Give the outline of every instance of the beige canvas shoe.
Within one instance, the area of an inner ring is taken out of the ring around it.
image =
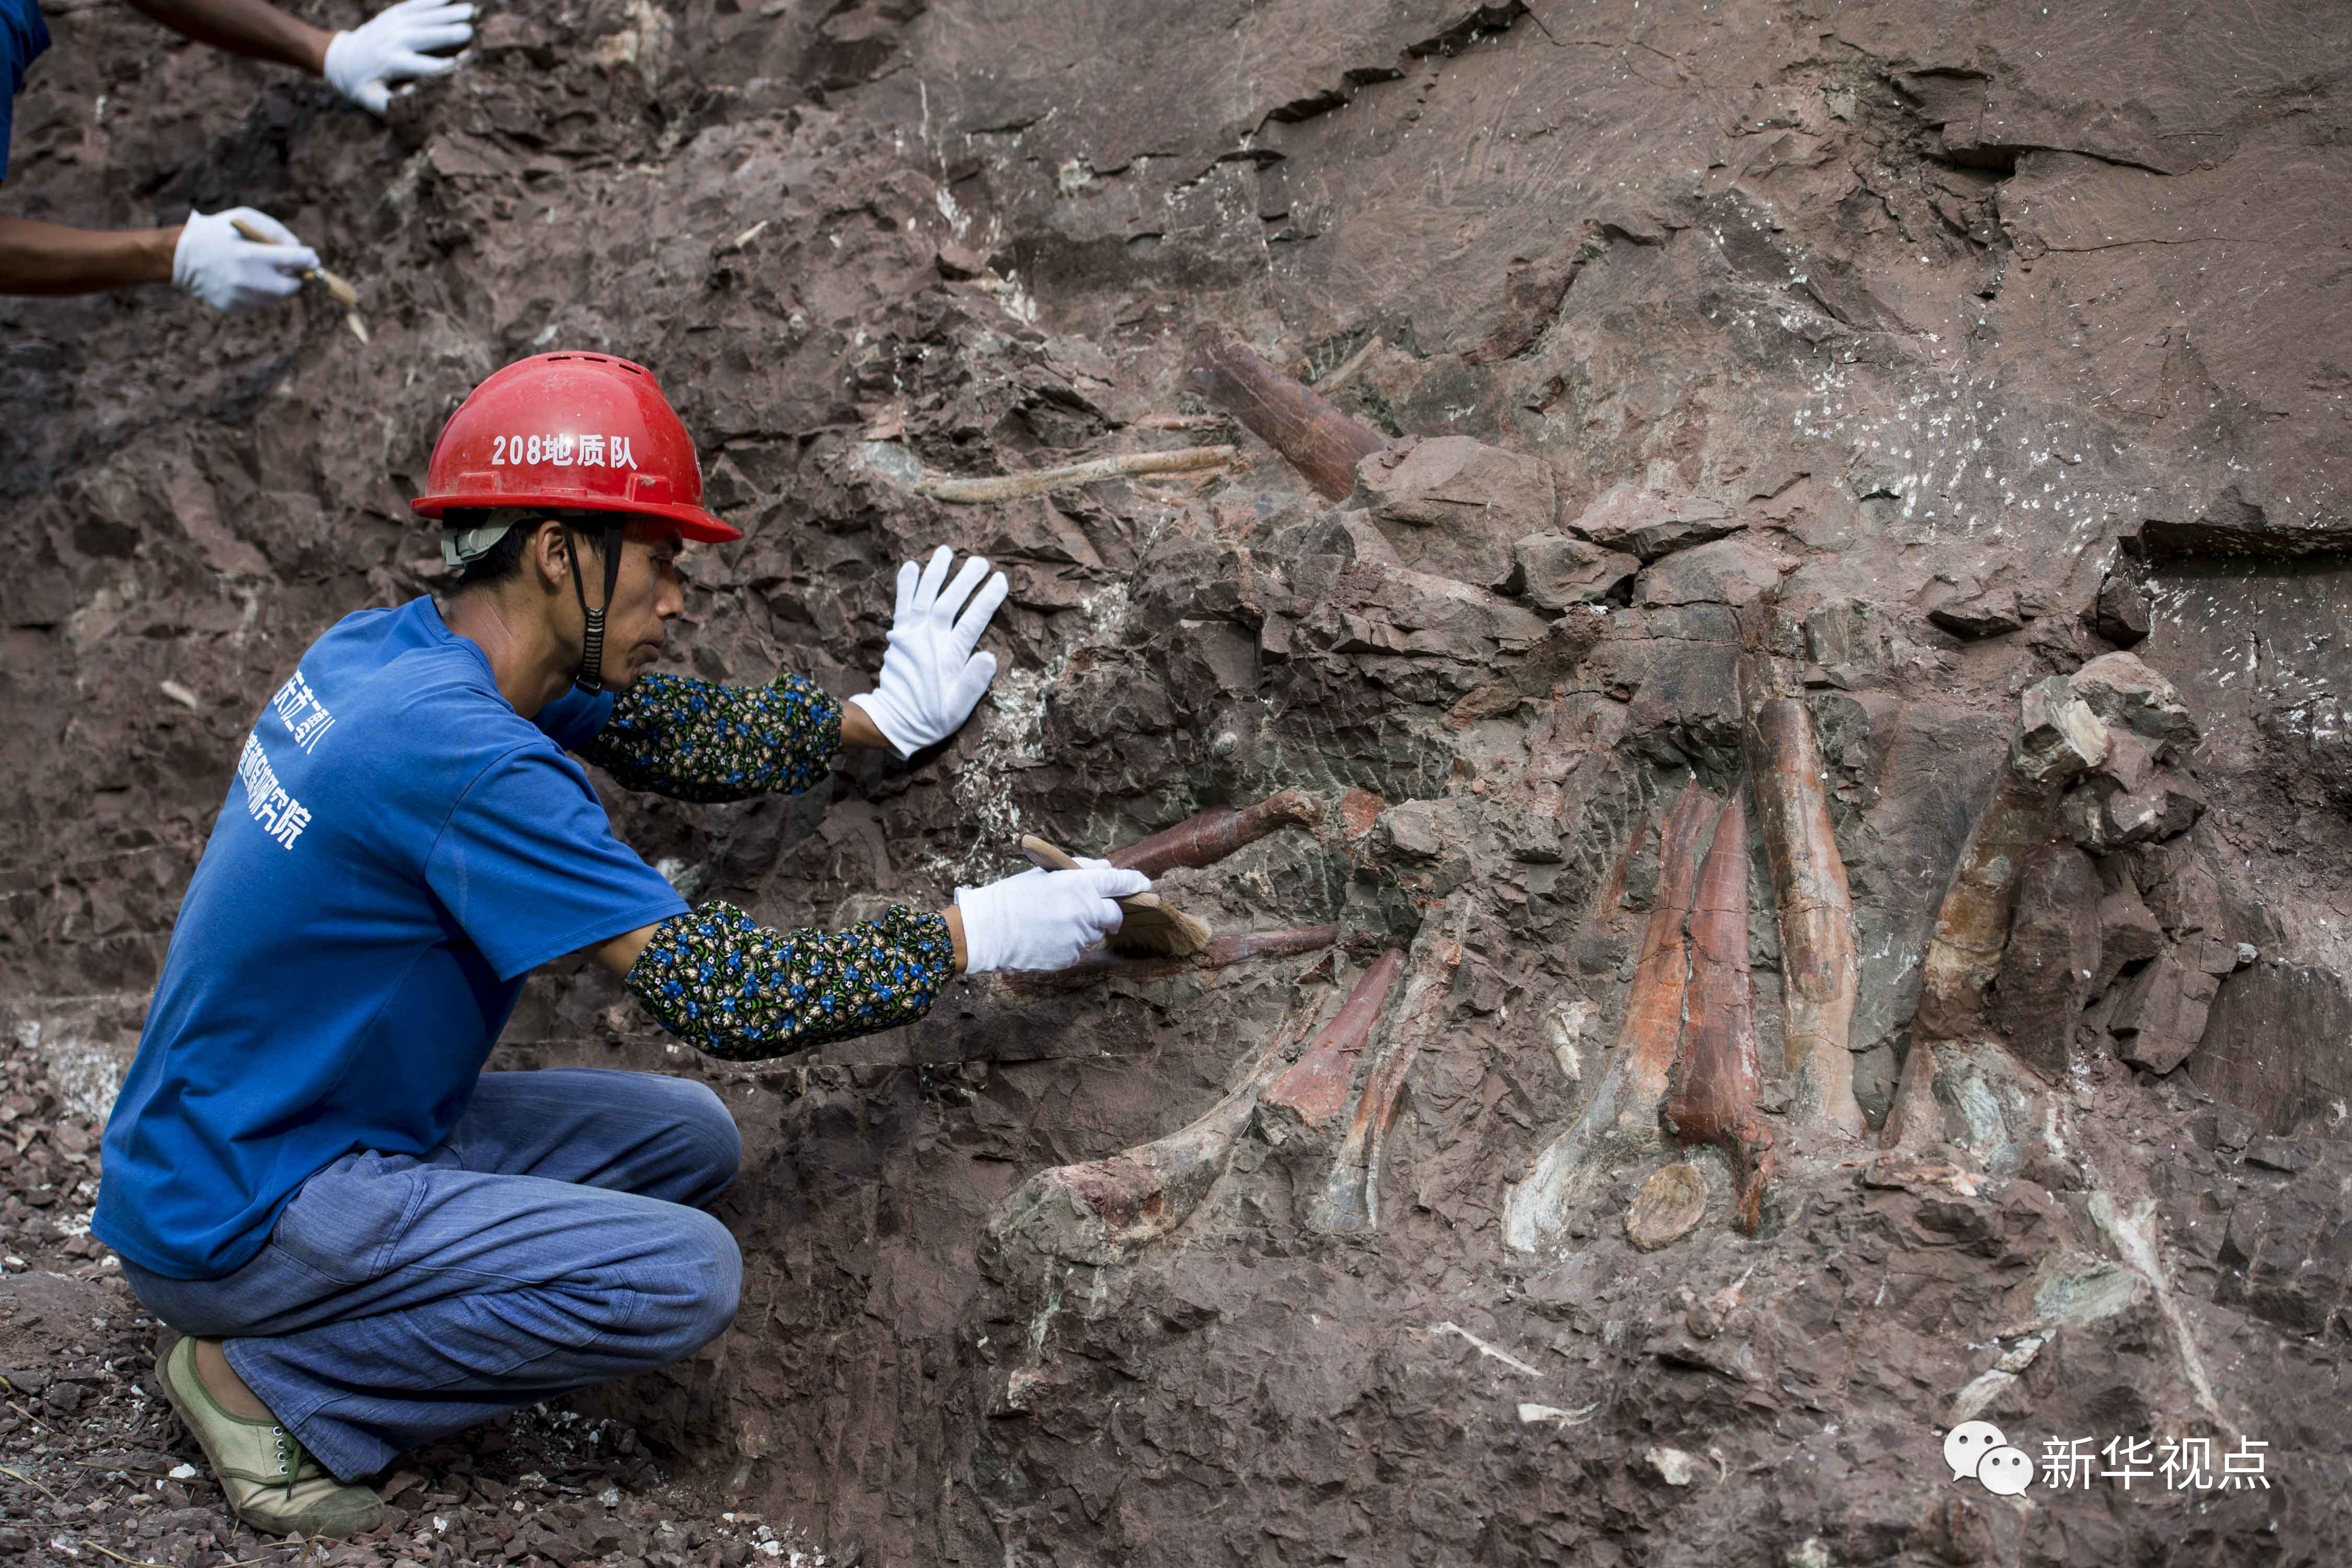
[[[384,1507],[371,1488],[342,1484],[315,1460],[289,1431],[273,1420],[256,1420],[231,1415],[214,1399],[195,1370],[194,1339],[182,1336],[157,1359],[157,1379],[173,1407],[198,1440],[236,1517],[259,1531],[343,1538],[366,1531],[382,1521]]]

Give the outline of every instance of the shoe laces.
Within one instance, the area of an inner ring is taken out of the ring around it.
[[[303,1463],[309,1457],[300,1443],[281,1425],[273,1425],[272,1435],[278,1459],[285,1476],[285,1491],[289,1501],[299,1479]]]

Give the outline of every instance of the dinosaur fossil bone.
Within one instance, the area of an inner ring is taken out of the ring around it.
[[[1734,1223],[1751,1236],[1760,1227],[1762,1200],[1773,1166],[1773,1135],[1756,1109],[1759,1074],[1748,965],[1748,838],[1742,796],[1737,789],[1722,806],[1710,848],[1700,873],[1689,926],[1690,973],[1685,998],[1681,1054],[1664,1115],[1682,1143],[1716,1143],[1730,1161],[1736,1184]]]
[[[1853,914],[1846,872],[1833,836],[1822,780],[1826,772],[1807,706],[1796,697],[1777,697],[1759,703],[1749,731],[1759,821],[1774,886],[1781,939],[1786,1064],[1792,1079],[1792,1111],[1801,1129],[1859,1137],[1864,1126],[1853,1089],[1849,1037],[1859,986]]]

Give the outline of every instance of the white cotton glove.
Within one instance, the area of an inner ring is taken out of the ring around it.
[[[1000,572],[973,592],[988,571],[988,562],[976,556],[968,558],[951,584],[946,581],[954,552],[942,545],[924,568],[910,561],[900,567],[892,631],[876,690],[847,700],[860,707],[903,759],[952,733],[964,722],[991,683],[998,667],[993,654],[972,651],[1010,588]]]
[[[964,928],[968,973],[999,970],[1050,971],[1066,968],[1122,924],[1122,910],[1112,900],[1149,890],[1151,880],[1140,872],[1111,868],[1104,861],[1081,859],[1079,869],[1054,871],[1034,868],[981,888],[959,888],[955,898]]]
[[[234,314],[295,295],[301,287],[301,274],[320,265],[316,252],[299,243],[282,224],[254,208],[238,207],[206,216],[192,210],[174,249],[173,281],[216,310]],[[267,244],[246,238],[237,232],[234,222],[240,219],[278,243]]]
[[[387,113],[392,83],[444,75],[457,68],[459,59],[424,52],[467,44],[474,34],[469,23],[476,11],[474,5],[439,0],[400,0],[355,30],[336,33],[331,41],[324,58],[324,76],[340,94],[381,118]]]

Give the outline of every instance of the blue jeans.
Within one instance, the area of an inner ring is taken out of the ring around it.
[[[484,1074],[468,1109],[446,1141],[422,1156],[354,1152],[306,1180],[256,1258],[225,1279],[184,1282],[122,1264],[130,1286],[155,1316],[185,1334],[224,1338],[229,1365],[323,1465],[346,1482],[382,1470],[398,1453],[517,1407],[685,1358],[722,1331],[737,1309],[741,1261],[731,1235],[702,1208],[728,1185],[741,1158],[731,1115],[705,1085],[659,1075],[582,1069]]]

